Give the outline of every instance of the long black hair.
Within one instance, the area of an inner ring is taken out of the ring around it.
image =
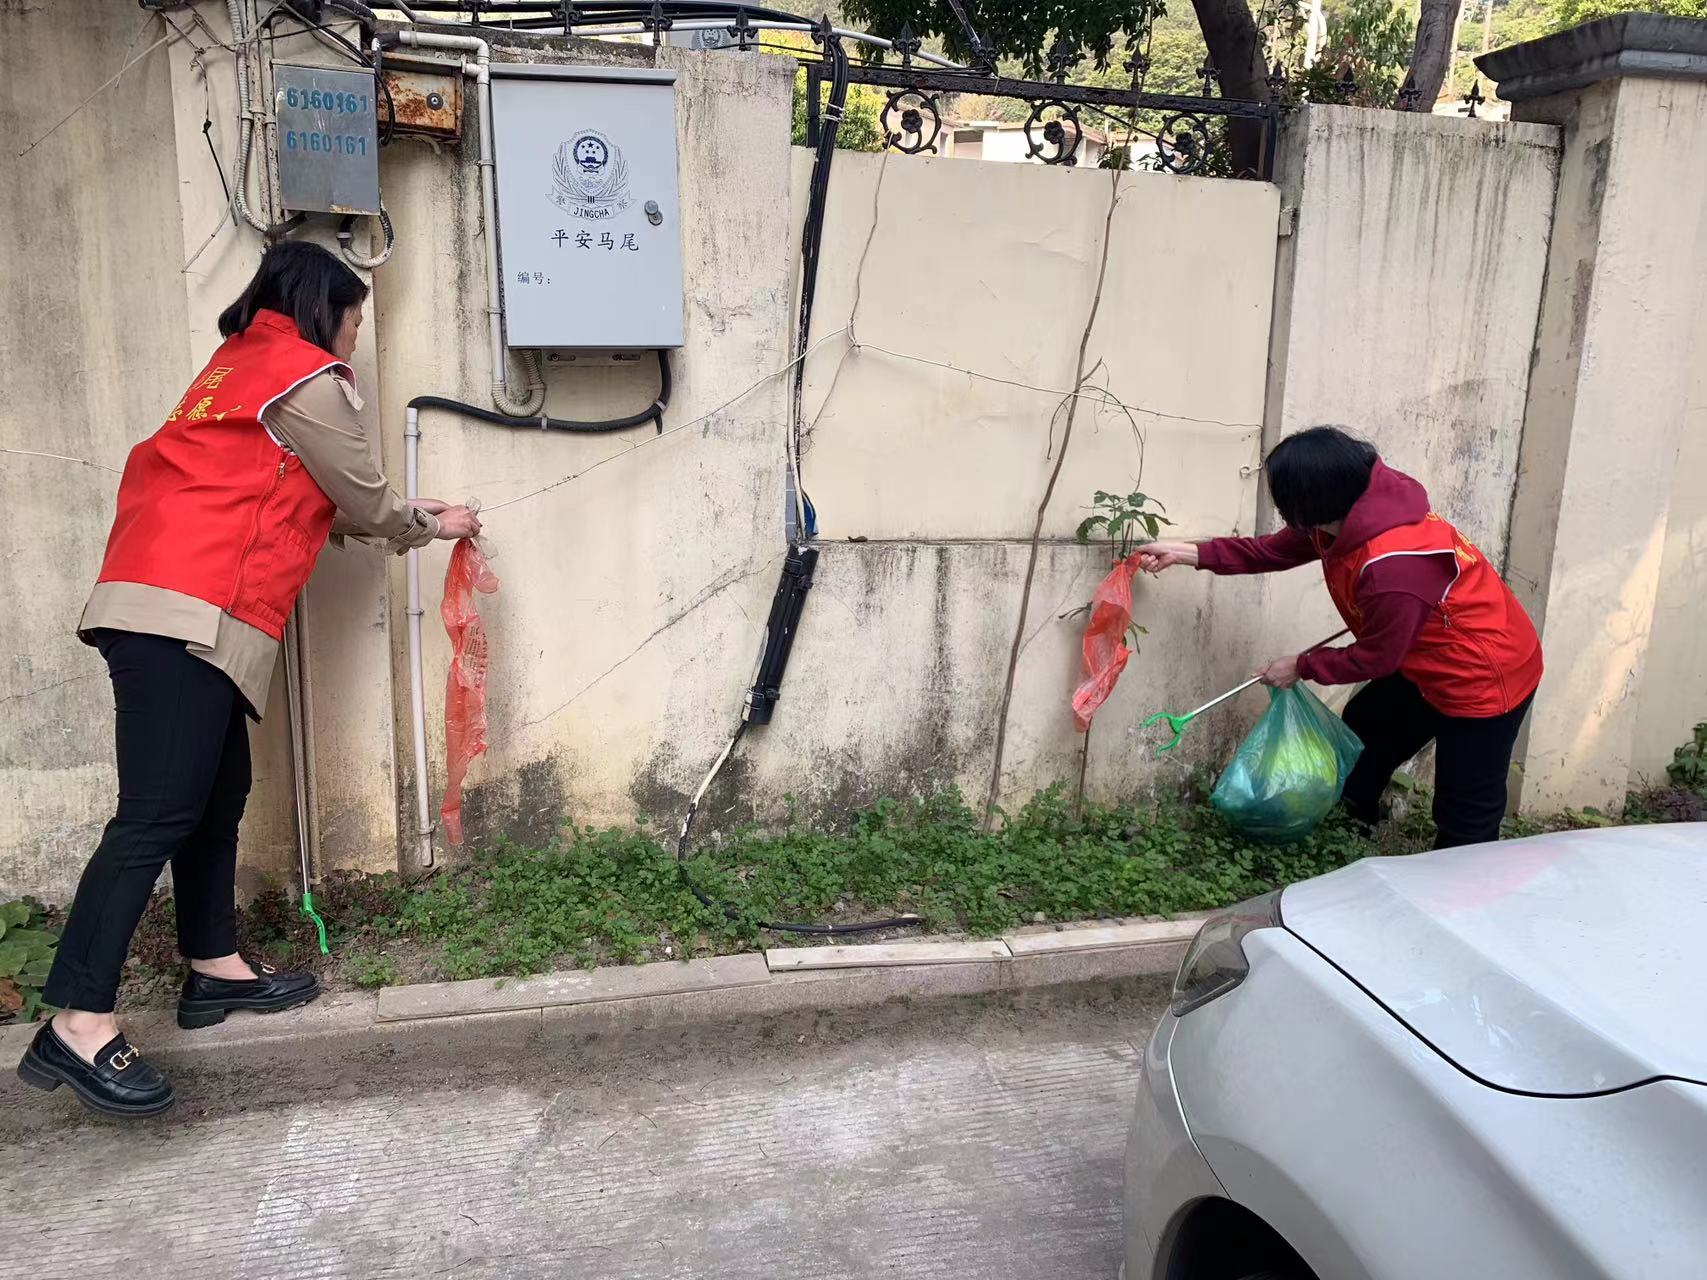
[[[276,243],[265,252],[257,272],[240,296],[219,316],[218,325],[221,335],[228,338],[246,330],[259,310],[268,309],[293,318],[303,339],[331,352],[345,309],[364,303],[369,287],[348,267],[327,250],[308,241],[288,240]]]
[[[1315,426],[1281,440],[1269,454],[1264,464],[1271,496],[1282,519],[1292,528],[1307,529],[1343,520],[1367,488],[1378,453],[1372,445],[1335,426]]]

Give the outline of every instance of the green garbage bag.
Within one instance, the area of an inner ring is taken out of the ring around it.
[[[1286,690],[1269,688],[1270,706],[1236,751],[1211,795],[1212,805],[1240,830],[1258,840],[1281,843],[1302,839],[1338,804],[1345,782],[1364,747],[1355,734],[1302,683]]]

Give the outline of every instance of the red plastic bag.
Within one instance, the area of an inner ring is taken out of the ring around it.
[[[1132,619],[1131,582],[1139,565],[1140,553],[1135,553],[1117,564],[1099,585],[1092,597],[1090,618],[1082,641],[1081,680],[1072,697],[1072,707],[1076,726],[1080,732],[1087,732],[1095,714],[1111,693],[1131,654],[1125,638]]]
[[[487,750],[486,687],[488,652],[484,623],[476,608],[474,592],[495,594],[500,584],[474,539],[461,539],[453,548],[446,574],[441,614],[454,651],[447,679],[445,719],[447,751],[447,783],[440,815],[449,844],[460,847],[463,839],[461,816],[462,785],[470,763]]]

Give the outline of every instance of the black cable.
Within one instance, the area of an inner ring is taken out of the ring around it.
[[[341,10],[356,17],[361,21],[367,24],[370,29],[377,26],[380,22],[372,8],[358,0],[325,0],[326,4],[332,8]]]
[[[383,129],[379,132],[378,145],[382,147],[389,145],[393,141],[396,123],[396,111],[395,104],[383,71],[383,48],[376,46],[372,58],[372,62],[377,92],[384,97],[387,113]]]
[[[799,458],[804,411],[805,357],[809,347],[811,318],[814,306],[825,213],[836,140],[849,88],[849,58],[840,40],[835,38],[827,15],[820,24],[818,37],[831,64],[830,90],[823,114],[809,186],[809,196],[802,237],[802,272],[792,396],[793,410],[791,426],[792,458]],[[800,539],[809,536],[809,531],[803,527],[797,532]],[[801,495],[803,505],[809,503],[802,484]]]
[[[205,118],[202,131],[220,179],[228,206],[231,201],[230,189],[226,179],[220,159],[211,137],[212,118]]]
[[[645,410],[620,418],[602,421],[578,421],[555,418],[546,415],[523,417],[508,415],[450,398],[429,395],[412,398],[405,407],[412,409],[431,408],[442,409],[500,426],[598,434],[630,429],[651,422],[661,434],[663,427],[663,415],[668,406],[672,390],[672,375],[667,353],[658,349],[660,388],[654,403]]]

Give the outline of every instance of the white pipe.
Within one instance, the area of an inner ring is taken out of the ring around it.
[[[314,714],[314,688],[310,639],[312,627],[306,589],[299,594],[295,607],[297,662],[301,706],[299,716],[302,728],[302,772],[304,781],[307,815],[307,865],[313,873],[321,867],[321,835],[318,817],[318,778],[313,744],[316,740]]]
[[[578,31],[529,28],[527,34],[558,34],[588,38],[607,36],[652,35],[656,32],[649,24],[636,24],[589,26]],[[769,20],[749,21],[748,29],[754,31],[785,31],[809,33],[819,31],[818,24],[807,22],[794,23]],[[676,31],[730,30],[728,19],[676,19],[667,30]],[[833,27],[832,33],[835,37],[869,45],[886,50],[894,50],[893,41],[862,32]],[[920,49],[913,56],[919,62],[949,70],[967,70],[962,65]]]
[[[512,416],[534,416],[544,408],[545,386],[538,364],[530,359],[523,359],[528,373],[528,390],[525,398],[515,398],[510,389],[507,363],[508,355],[503,336],[498,256],[489,43],[476,37],[405,30],[398,33],[399,44],[408,47],[474,52],[475,63],[462,62],[462,73],[477,80],[479,164],[482,202],[483,232],[487,277],[487,305],[492,366],[492,400],[501,411]]]
[[[424,613],[421,601],[419,551],[411,548],[406,555],[407,594],[407,636],[411,721],[415,769],[416,830],[414,834],[418,864],[425,868],[434,865],[433,826],[431,821],[427,764],[425,693],[423,662],[422,621]],[[412,407],[407,410],[405,432],[405,497],[410,500],[419,496],[419,411]]]

